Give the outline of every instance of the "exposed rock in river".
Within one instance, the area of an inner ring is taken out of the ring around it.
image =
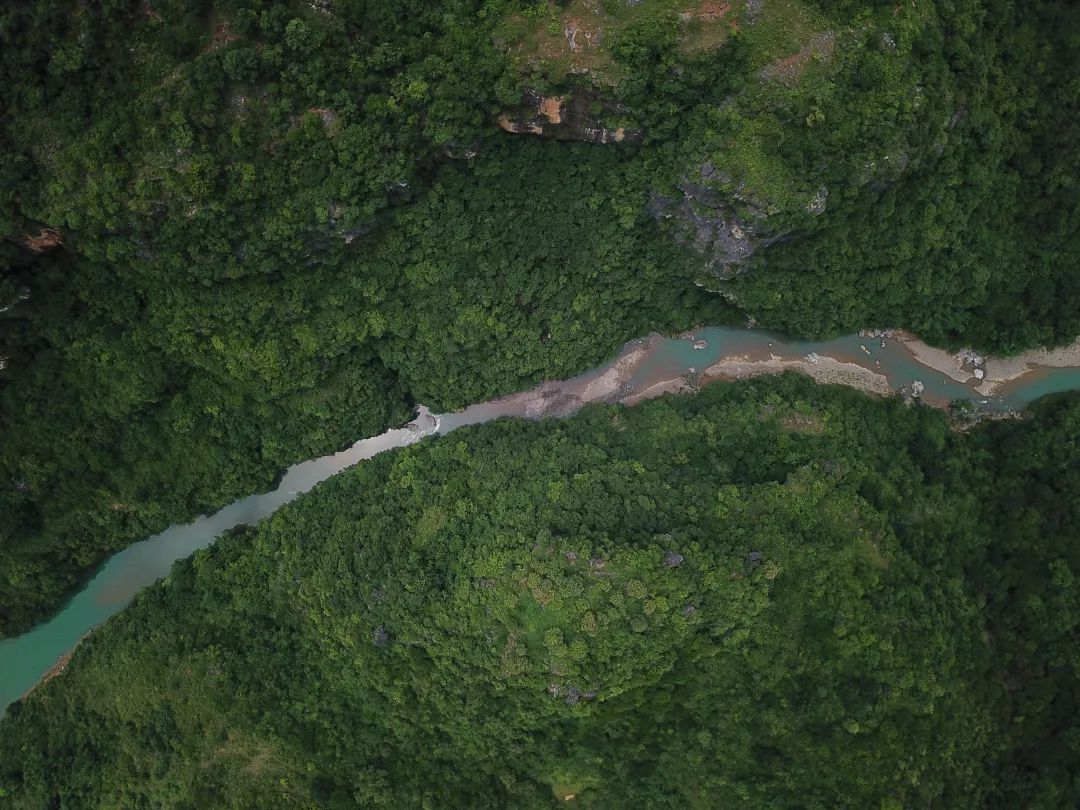
[[[959,382],[967,383],[974,379],[978,384],[975,389],[982,396],[994,395],[1002,385],[1025,375],[1037,368],[1060,368],[1080,365],[1080,338],[1071,344],[1051,349],[1034,349],[1009,357],[985,356],[968,349],[952,354],[945,350],[929,346],[910,333],[896,332],[897,336],[917,361]]]

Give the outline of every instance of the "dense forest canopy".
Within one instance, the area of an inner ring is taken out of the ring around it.
[[[733,3],[610,0],[445,2],[198,0],[47,0],[4,6],[0,26],[0,511],[0,636],[20,632],[49,610],[109,551],[268,484],[286,466],[403,421],[414,401],[445,409],[589,367],[626,340],[647,332],[746,319],[810,336],[885,324],[912,327],[931,340],[1008,350],[1075,337],[1077,320],[1077,7],[1065,2],[753,0]],[[567,112],[559,140],[527,134],[550,124],[561,104]],[[549,118],[518,125],[532,113],[531,98]]]
[[[35,689],[0,725],[0,789],[12,807],[549,807],[572,799],[582,807],[1067,807],[1080,800],[1076,727],[1080,473],[1080,397],[1041,403],[1029,419],[995,422],[957,433],[943,413],[786,377],[709,387],[696,396],[668,397],[633,407],[591,406],[569,421],[501,420],[377,457],[324,483],[268,520],[174,566],[173,573],[83,642],[65,674]]]

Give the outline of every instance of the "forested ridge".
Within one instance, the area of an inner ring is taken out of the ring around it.
[[[591,405],[571,420],[501,420],[381,455],[325,482],[263,523],[196,553],[85,640],[66,671],[14,706],[0,726],[0,790],[12,807],[548,807],[571,801],[581,807],[1069,807],[1080,799],[1076,726],[1080,472],[1080,398],[1071,395],[1041,402],[1028,417],[955,431],[944,413],[789,376],[709,386],[696,396],[671,396],[633,407]]]
[[[0,24],[0,485],[0,635],[20,632],[53,608],[109,551],[270,484],[283,467],[402,422],[415,401],[446,409],[595,365],[623,341],[649,332],[745,319],[811,336],[885,324],[912,327],[931,340],[1008,350],[1076,336],[1076,8],[1068,3],[928,0],[897,4],[787,0],[740,3],[640,2],[267,2],[231,0],[47,0],[4,7]],[[585,92],[590,125],[633,134],[621,143],[581,143],[502,131],[498,118],[531,97],[567,99]]]

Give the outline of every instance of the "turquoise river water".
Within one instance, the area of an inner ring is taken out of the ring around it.
[[[361,441],[344,451],[296,465],[288,470],[275,491],[251,496],[186,525],[176,525],[111,557],[60,612],[23,635],[0,642],[0,713],[31,690],[92,629],[123,608],[143,588],[168,574],[173,563],[208,545],[232,527],[254,524],[326,478],[378,453],[464,426],[506,416],[529,417],[567,415],[590,400],[618,401],[662,382],[692,377],[725,358],[745,357],[750,360],[799,359],[811,352],[847,363],[854,363],[885,376],[895,391],[919,379],[925,387],[921,398],[939,406],[958,399],[973,401],[975,408],[997,412],[1021,409],[1046,394],[1080,388],[1080,368],[1040,368],[1000,387],[1001,396],[981,397],[970,384],[956,381],[918,362],[904,344],[897,340],[854,336],[821,342],[790,341],[770,332],[730,328],[705,328],[679,338],[651,338],[629,343],[612,362],[567,381],[547,383],[529,392],[478,404],[453,414],[433,415],[425,408],[411,424]]]

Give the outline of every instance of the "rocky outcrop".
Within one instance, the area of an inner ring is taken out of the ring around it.
[[[670,568],[676,568],[681,566],[684,561],[684,556],[672,550],[667,550],[665,553],[663,560],[663,566]]]
[[[809,213],[814,216],[820,216],[826,209],[829,192],[827,186],[821,185],[807,204],[806,208]]]
[[[763,225],[768,216],[761,208],[742,196],[738,187],[727,193],[718,190],[709,183],[730,184],[731,178],[715,169],[710,162],[700,168],[697,179],[687,179],[678,185],[682,198],[653,192],[648,203],[649,211],[654,218],[668,223],[677,241],[692,247],[704,256],[707,270],[723,278],[729,278],[761,248],[780,240],[780,235],[765,235]]]
[[[543,96],[530,91],[526,93],[520,107],[503,112],[496,121],[504,131],[520,134],[529,134],[563,140],[575,140],[601,144],[616,143],[640,143],[642,136],[641,132],[621,126],[609,126],[604,121],[623,112],[610,102],[599,100],[580,88],[563,96]]]

